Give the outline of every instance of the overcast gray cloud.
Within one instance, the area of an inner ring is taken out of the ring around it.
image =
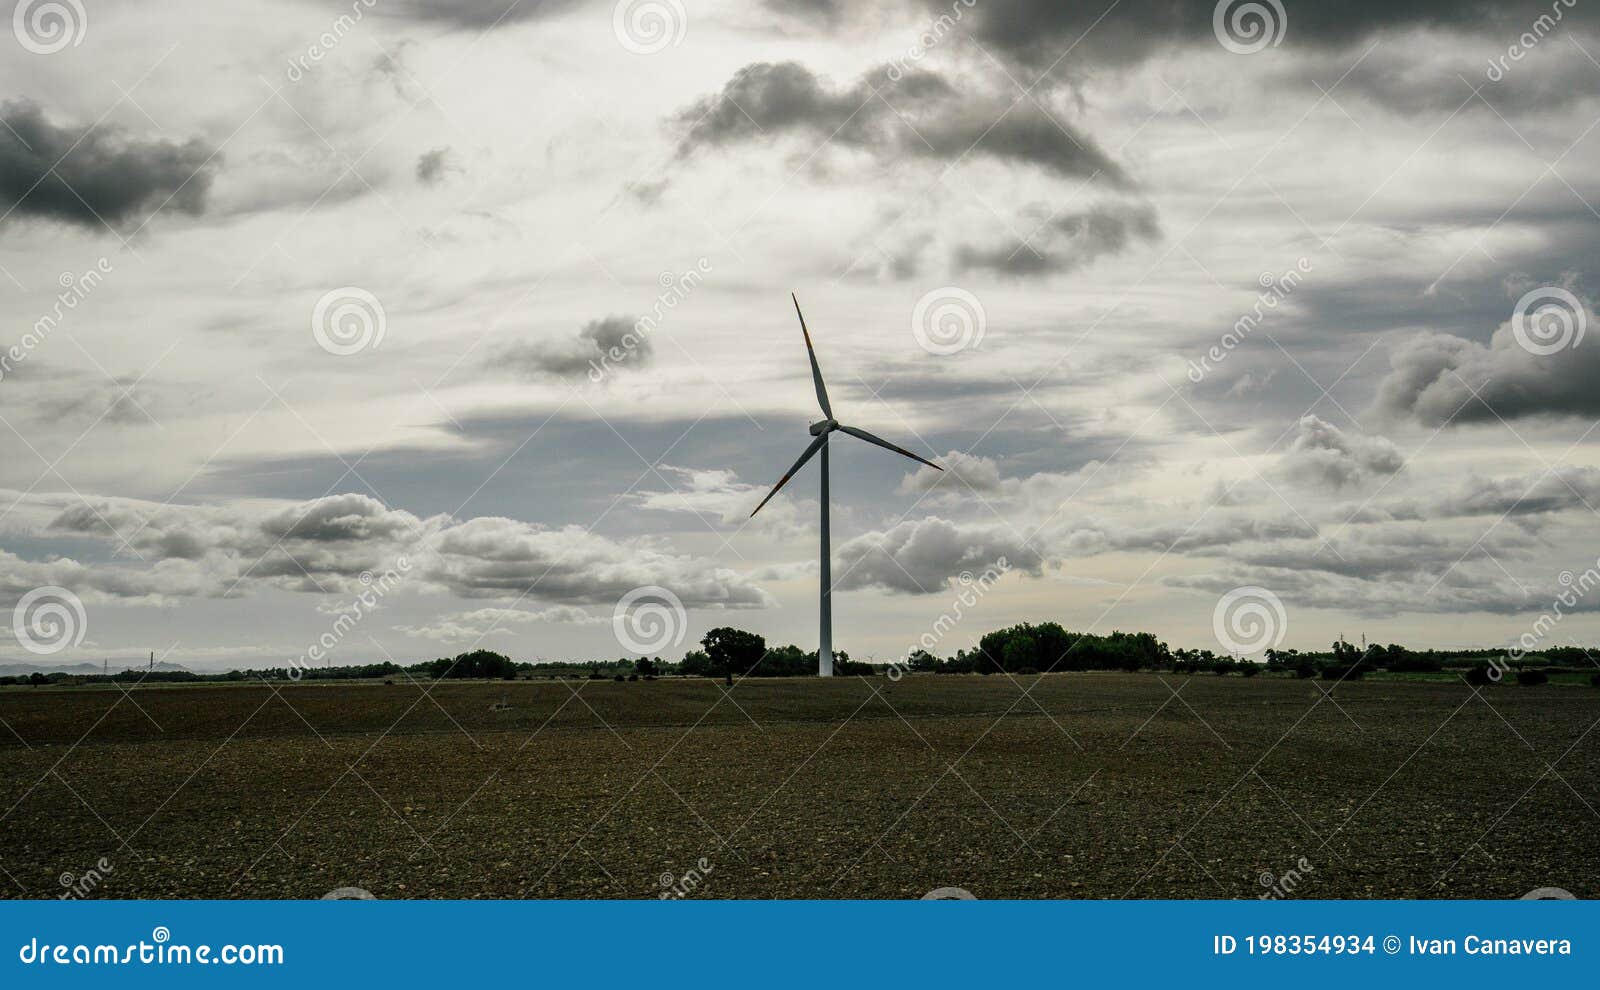
[[[1295,438],[1283,459],[1284,472],[1296,482],[1335,490],[1357,486],[1397,473],[1404,466],[1404,457],[1391,441],[1381,436],[1370,436],[1358,431],[1347,432],[1313,414],[1300,418]]]
[[[587,323],[574,337],[563,341],[519,343],[506,348],[490,361],[491,366],[508,367],[528,377],[578,378],[587,375],[602,375],[611,370],[626,368],[636,369],[650,363],[653,357],[653,345],[648,335],[636,329],[636,319],[624,316],[610,316]]]
[[[1496,331],[1488,345],[1445,334],[1422,334],[1396,350],[1391,357],[1392,369],[1378,386],[1377,409],[1392,416],[1409,417],[1429,426],[1545,416],[1592,416],[1600,413],[1600,390],[1594,386],[1600,374],[1600,342],[1591,341],[1541,354],[1528,350],[1507,324]],[[1592,323],[1592,312],[1582,318]]]
[[[798,133],[815,142],[868,151],[885,159],[918,158],[952,161],[970,154],[1039,167],[1055,175],[1085,178],[1096,176],[1117,187],[1131,184],[1125,172],[1087,135],[1031,99],[1018,102],[1013,94],[987,96],[929,70],[911,69],[893,77],[886,66],[868,73],[850,87],[835,88],[800,64],[760,62],[740,68],[718,94],[700,100],[677,114],[680,158],[704,149]]]
[[[1215,38],[1212,4],[813,0],[764,10],[695,4],[655,55],[636,55],[614,29],[612,5],[466,0],[380,4],[310,56],[333,16],[313,3],[229,10],[226,30],[200,0],[177,0],[143,17],[97,16],[81,45],[54,56],[0,60],[0,90],[38,99],[3,111],[0,192],[15,208],[1,242],[0,404],[18,455],[0,458],[0,585],[11,598],[50,583],[88,601],[94,638],[71,661],[183,642],[200,657],[298,656],[361,583],[405,552],[415,566],[370,629],[401,660],[486,635],[514,657],[615,655],[607,617],[622,591],[659,583],[685,602],[689,638],[722,623],[815,646],[817,461],[752,521],[748,514],[807,441],[818,409],[788,291],[799,293],[839,417],[939,457],[942,475],[843,440],[829,447],[839,642],[884,655],[947,606],[950,579],[1005,556],[1014,570],[947,646],[1018,620],[1147,629],[1176,645],[1209,646],[1216,596],[1248,581],[1277,590],[1293,609],[1288,645],[1321,648],[1342,630],[1426,647],[1502,643],[1560,574],[1600,557],[1593,309],[1567,345],[1525,347],[1506,320],[1524,292],[1555,287],[1585,297],[1600,243],[1591,206],[1600,201],[1596,7],[1534,4],[1286,3],[1281,44],[1247,56]],[[63,186],[30,183],[76,141],[61,170],[123,235],[162,204],[200,217],[120,242]],[[362,300],[373,334],[353,353],[332,353],[315,332],[326,299]],[[1562,632],[1591,641],[1600,618],[1574,615]],[[1290,269],[1306,276],[1269,306],[1262,297]],[[1536,30],[1525,56],[1490,65]],[[573,389],[599,367],[608,385]]]
[[[1087,210],[1047,216],[1040,221],[1024,215],[1019,224],[1026,236],[993,246],[960,245],[955,252],[954,266],[958,272],[978,270],[1019,277],[1069,273],[1089,265],[1101,256],[1124,252],[1135,241],[1154,241],[1160,237],[1160,227],[1153,208],[1145,204],[1133,205],[1109,204],[1096,206]]]
[[[647,584],[669,587],[686,605],[703,608],[750,608],[770,605],[768,594],[732,570],[639,543],[617,541],[574,526],[554,528],[498,517],[477,517],[458,521],[445,516],[424,518],[386,506],[370,496],[351,493],[291,504],[179,505],[110,498],[66,504],[45,524],[46,533],[92,538],[120,552],[117,563],[32,562],[10,555],[0,558],[0,587],[18,593],[48,578],[62,578],[55,582],[112,598],[167,599],[237,597],[265,588],[328,594],[355,592],[403,561],[410,580],[468,599],[498,599],[569,605],[612,605],[626,592]],[[10,492],[16,500],[47,509],[54,500]],[[544,613],[549,622],[575,613]]]
[[[1052,0],[983,0],[975,3],[947,0],[904,0],[910,9],[919,11],[932,23],[942,18],[970,33],[990,50],[1042,68],[1061,68],[1062,50],[1070,46],[1074,62],[1100,66],[1132,64],[1180,46],[1216,44],[1212,17],[1218,4],[1131,0],[1105,5],[1056,2]],[[1508,43],[1534,28],[1540,18],[1561,26],[1592,30],[1597,16],[1580,1],[1516,0],[1506,3],[1461,3],[1450,0],[1413,0],[1399,3],[1380,0],[1343,0],[1317,4],[1283,5],[1286,12],[1282,44],[1311,49],[1351,46],[1380,34],[1425,29],[1501,37]],[[864,24],[862,16],[883,5],[825,0],[790,5],[776,0],[768,5],[795,14],[794,21],[820,27]],[[1271,35],[1280,21],[1266,4],[1227,0],[1224,11],[1240,25],[1239,34],[1266,29]]]
[[[991,567],[1039,576],[1044,562],[1040,553],[1001,526],[959,524],[933,515],[920,520],[900,522],[887,530],[866,533],[851,539],[835,549],[835,584],[841,589],[874,588],[909,594],[924,594],[943,591],[949,580],[958,579],[962,573],[981,574]]]
[[[125,226],[160,208],[194,215],[204,212],[212,175],[221,160],[198,139],[180,143],[162,139],[139,139],[106,124],[75,126],[50,121],[40,106],[28,101],[10,101],[0,107],[0,204],[17,216],[41,218],[96,229]]]
[[[481,31],[504,26],[509,26],[557,14],[578,5],[579,0],[401,0],[396,9],[400,15],[414,20],[438,22],[461,28]]]

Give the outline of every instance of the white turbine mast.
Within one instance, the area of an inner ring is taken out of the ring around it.
[[[844,433],[942,471],[940,465],[858,428],[841,424],[834,417],[809,333],[796,298],[791,294],[807,349],[817,398],[824,419],[810,425],[809,432],[814,438],[799,458],[751,514],[751,518],[820,450],[821,525],[820,530],[820,594],[819,677],[833,676],[831,605],[831,551],[829,521],[829,464],[827,447],[829,435],[836,431]]]

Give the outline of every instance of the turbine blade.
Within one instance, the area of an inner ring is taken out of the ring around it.
[[[778,492],[821,447],[827,441],[827,434],[825,433],[814,439],[804,452],[789,470],[778,482],[751,514],[751,518],[775,496]]]
[[[812,343],[796,298],[792,292],[791,297],[794,303],[801,326],[807,349],[817,397],[822,411],[827,418],[832,419],[833,415],[828,397]]]
[[[840,425],[839,430],[862,440],[895,452],[938,470],[944,470],[938,464],[862,430],[850,426]]]

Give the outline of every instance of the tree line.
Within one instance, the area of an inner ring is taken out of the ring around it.
[[[1509,679],[1524,684],[1543,684],[1551,674],[1591,674],[1591,683],[1600,686],[1596,663],[1582,647],[1556,647],[1509,662],[1504,649],[1452,650],[1414,650],[1397,644],[1360,646],[1339,639],[1326,652],[1266,649],[1262,662],[1250,661],[1204,649],[1173,649],[1149,632],[1075,633],[1054,622],[1022,623],[984,634],[976,646],[942,658],[920,648],[891,663],[857,661],[841,650],[834,652],[836,676],[869,676],[904,673],[1029,675],[1065,671],[1156,671],[1251,676],[1263,673],[1332,680],[1355,680],[1370,672],[1423,673],[1457,670],[1473,684],[1486,685]],[[762,635],[732,627],[717,627],[677,662],[643,656],[591,661],[516,661],[501,653],[481,649],[404,666],[395,662],[318,668],[279,666],[230,671],[222,674],[131,669],[107,675],[33,673],[0,677],[0,685],[34,684],[153,683],[312,680],[455,680],[569,678],[636,680],[668,676],[718,677],[731,684],[734,678],[812,676],[818,669],[818,653],[791,645],[769,647]]]

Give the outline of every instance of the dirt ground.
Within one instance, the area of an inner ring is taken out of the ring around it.
[[[313,898],[354,886],[381,898],[653,898],[665,893],[724,898],[915,898],[951,886],[987,898],[1519,897],[1538,887],[1600,897],[1600,692],[1588,687],[1487,688],[1441,683],[1326,682],[1147,674],[745,680],[727,694],[716,681],[325,684],[0,689],[0,896]]]

